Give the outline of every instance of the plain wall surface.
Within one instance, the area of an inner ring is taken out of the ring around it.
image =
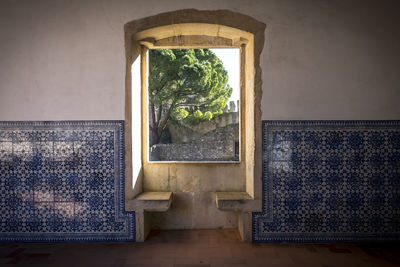
[[[109,1],[1,0],[0,8],[0,120],[124,120],[124,94],[125,68],[123,26],[126,22],[164,12],[187,8],[195,8],[205,10],[227,9],[249,15],[267,24],[265,47],[261,56],[263,88],[262,109],[264,119],[400,119],[399,97],[400,69],[398,65],[400,58],[399,10],[395,1],[331,1],[319,0],[295,1],[275,0],[245,1],[241,0],[165,1],[152,0],[140,1]]]
[[[118,0],[114,1],[52,0],[1,0],[0,8],[0,120],[125,120],[125,68],[124,23],[164,12],[188,8],[207,10],[227,9],[249,15],[267,25],[265,45],[261,57],[263,87],[262,108],[262,120],[360,119],[400,119],[400,69],[398,65],[400,58],[399,10],[394,1],[290,0],[257,0],[252,1],[236,0],[186,0],[164,1],[154,0],[138,1]],[[181,174],[182,189],[176,196],[173,209],[164,215],[153,214],[154,225],[164,229],[236,227],[235,214],[217,210],[214,196],[219,180],[213,178],[221,173],[217,171],[208,177],[189,178]]]

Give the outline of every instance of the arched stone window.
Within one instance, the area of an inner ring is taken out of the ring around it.
[[[200,11],[191,9],[166,13],[130,22],[125,25],[126,71],[126,135],[126,195],[127,207],[138,212],[129,202],[143,191],[162,192],[170,191],[177,194],[176,203],[187,201],[184,194],[193,192],[201,199],[208,199],[212,195],[217,204],[206,201],[190,201],[192,213],[197,205],[205,205],[212,218],[197,218],[198,224],[186,225],[181,228],[215,228],[225,215],[220,210],[226,211],[232,216],[238,217],[238,221],[232,224],[238,227],[243,239],[247,241],[251,240],[251,212],[261,210],[261,108],[261,71],[259,65],[259,58],[264,42],[265,25],[248,16],[224,10],[212,11]],[[241,114],[240,122],[241,161],[237,163],[171,163],[149,162],[147,146],[148,135],[147,122],[147,65],[146,54],[149,48],[218,48],[221,47],[240,48],[241,70],[240,84]],[[137,214],[137,240],[144,240],[146,233],[145,214]],[[179,212],[171,212],[164,221],[170,221],[172,225],[175,219],[184,224],[185,216],[174,218],[181,216]],[[172,228],[167,223],[157,227]],[[132,66],[136,66],[136,74],[132,70]],[[140,131],[140,135],[131,135]],[[139,117],[131,116],[139,113]]]

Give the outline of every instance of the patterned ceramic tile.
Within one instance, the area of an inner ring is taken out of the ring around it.
[[[125,212],[124,203],[124,121],[64,121],[62,122],[0,122],[0,241],[135,241],[134,213]]]
[[[263,212],[253,213],[253,240],[257,242],[284,241],[309,242],[326,241],[386,240],[393,239],[399,240],[400,235],[400,121],[263,121]]]

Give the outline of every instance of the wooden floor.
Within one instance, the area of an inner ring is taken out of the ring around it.
[[[167,267],[228,266],[236,267],[243,266],[310,266],[331,267],[336,266],[340,267],[351,266],[400,266],[400,245],[395,243],[365,244],[262,244],[241,243],[236,230],[182,230],[180,231],[153,231],[145,243],[25,243],[0,243],[0,266],[12,264],[23,266],[33,264],[37,266],[155,266]]]

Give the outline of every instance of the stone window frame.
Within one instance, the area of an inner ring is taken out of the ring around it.
[[[148,52],[152,49],[195,49],[218,48],[236,48],[240,50],[240,99],[240,103],[244,103],[239,109],[247,107],[254,107],[252,91],[245,89],[251,86],[250,82],[244,82],[244,75],[248,69],[252,72],[251,66],[252,58],[246,55],[252,50],[252,41],[246,38],[252,39],[252,34],[241,32],[235,29],[220,25],[201,23],[185,23],[183,24],[175,24],[158,27],[139,33],[135,35],[136,40],[141,46],[141,74],[143,83],[141,92],[142,100],[142,162],[152,164],[185,163],[199,164],[206,163],[216,164],[223,163],[241,164],[240,163],[245,155],[246,148],[240,150],[239,161],[151,161],[149,157],[149,147],[148,142],[149,138],[148,123],[149,119],[148,112],[148,81],[147,77],[148,61]],[[239,148],[242,144],[250,142],[242,139],[247,135],[241,135],[242,131],[250,130],[251,125],[243,127],[242,123],[252,121],[248,119],[239,120]],[[244,114],[252,115],[253,111],[248,108],[243,113],[241,112],[240,117]],[[172,31],[180,35],[169,36]],[[250,60],[250,66],[243,66]],[[205,35],[212,33],[219,36],[213,36]],[[251,132],[246,134],[251,136]]]
[[[264,43],[264,32],[266,25],[248,16],[226,10],[206,11],[189,9],[170,12],[129,22],[125,26],[126,83],[125,106],[125,169],[126,179],[125,198],[126,202],[142,192],[145,187],[145,182],[143,176],[157,178],[166,170],[161,165],[172,165],[186,169],[193,167],[205,166],[209,164],[218,165],[221,170],[221,175],[224,175],[223,168],[237,168],[239,174],[245,179],[243,191],[247,192],[254,201],[252,207],[246,207],[246,219],[241,224],[246,224],[246,237],[242,234],[243,239],[251,235],[251,211],[260,211],[262,194],[261,177],[262,160],[261,147],[262,143],[261,130],[261,81],[260,56]],[[240,105],[241,114],[240,123],[241,161],[237,163],[183,162],[149,162],[147,157],[148,149],[147,104],[147,76],[147,61],[146,53],[149,48],[241,48]],[[131,101],[132,93],[132,84],[131,67],[133,63],[140,55],[141,63],[142,142],[142,169],[134,185],[132,174],[132,105]],[[207,172],[206,166],[203,172]]]

